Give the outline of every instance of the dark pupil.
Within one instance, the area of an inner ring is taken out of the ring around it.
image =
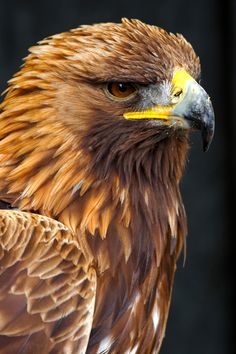
[[[126,92],[128,88],[126,84],[124,83],[119,83],[118,85],[119,91],[124,92]]]

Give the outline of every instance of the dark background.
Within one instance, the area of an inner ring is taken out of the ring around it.
[[[6,82],[22,63],[21,58],[26,56],[28,47],[46,36],[74,28],[82,24],[90,24],[96,22],[113,21],[118,22],[121,17],[138,18],[148,23],[154,24],[173,32],[180,32],[190,41],[201,59],[202,65],[202,84],[212,98],[216,116],[216,136],[208,154],[203,154],[200,147],[200,140],[196,135],[191,138],[192,147],[182,186],[183,194],[188,216],[189,232],[186,265],[182,268],[183,258],[179,263],[173,294],[173,298],[167,330],[161,353],[166,354],[224,354],[233,353],[234,327],[233,329],[235,294],[233,290],[234,278],[234,255],[236,247],[234,224],[235,219],[233,205],[235,194],[235,169],[236,133],[235,112],[232,108],[236,98],[235,83],[235,64],[236,60],[235,49],[236,39],[233,21],[236,16],[236,1],[228,0],[222,4],[218,1],[210,0],[152,0],[87,1],[71,0],[62,1],[56,0],[14,0],[0,0],[0,84],[1,92],[6,86]]]

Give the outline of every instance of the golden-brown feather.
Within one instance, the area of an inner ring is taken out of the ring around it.
[[[7,335],[9,344],[16,337],[24,339],[19,340],[17,349],[11,350],[1,344],[1,353],[13,353],[20,352],[29,353],[36,352],[38,344],[33,342],[33,334],[43,330],[45,334],[44,346],[41,352],[48,352],[58,345],[65,346],[69,344],[79,352],[85,352],[92,325],[96,288],[96,272],[88,266],[80,249],[74,237],[63,224],[44,216],[18,211],[2,211],[0,213],[0,224],[1,228],[0,237],[1,268],[0,281],[1,285],[0,292],[1,315],[0,326],[0,342]]]
[[[0,244],[1,286],[0,310],[1,318],[0,337],[1,353],[103,353],[158,353],[164,335],[176,262],[185,240],[186,232],[185,214],[179,190],[179,183],[185,163],[188,146],[187,134],[123,120],[124,107],[115,101],[111,103],[104,94],[103,83],[109,81],[135,82],[145,85],[169,80],[175,67],[184,67],[196,80],[200,73],[199,60],[183,36],[170,34],[159,28],[146,25],[139,21],[125,19],[119,24],[103,24],[83,27],[45,39],[38,46],[32,47],[23,67],[10,81],[4,100],[1,105],[0,122],[0,199],[19,209],[0,212],[1,222]]]

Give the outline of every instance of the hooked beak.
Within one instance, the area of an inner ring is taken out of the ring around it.
[[[148,110],[146,110],[139,112],[128,112],[124,113],[124,118],[129,119],[156,119],[161,121],[163,125],[169,126],[175,123],[183,129],[195,128],[201,130],[203,145],[203,150],[207,151],[213,138],[215,122],[212,104],[210,98],[204,89],[184,70],[179,70],[174,73],[172,81],[172,92],[170,105],[166,106],[155,105]]]

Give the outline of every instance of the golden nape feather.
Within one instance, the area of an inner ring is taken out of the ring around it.
[[[31,48],[22,68],[10,81],[0,108],[0,306],[0,354],[97,353],[126,353],[139,354],[158,353],[164,336],[176,263],[185,241],[186,231],[186,219],[179,188],[188,148],[188,133],[193,129],[201,129],[205,151],[209,147],[214,131],[214,116],[210,99],[198,82],[200,75],[199,60],[189,43],[179,34],[175,35],[136,20],[123,19],[119,24],[108,23],[82,27],[47,38]]]

